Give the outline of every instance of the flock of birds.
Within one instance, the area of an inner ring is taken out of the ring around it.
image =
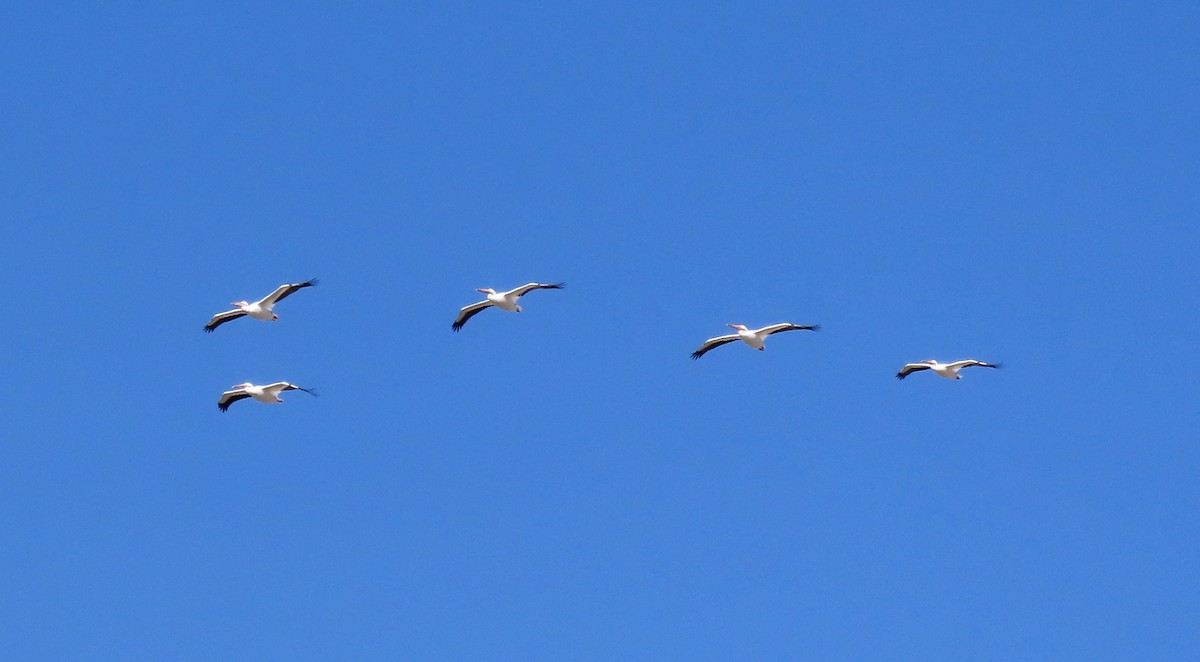
[[[204,327],[204,332],[211,332],[223,324],[242,317],[248,317],[262,321],[276,321],[280,318],[274,311],[274,306],[287,297],[301,289],[317,285],[317,278],[302,282],[281,285],[269,295],[252,303],[244,300],[231,302],[234,309],[214,315]],[[512,312],[521,312],[520,298],[531,291],[539,289],[564,289],[565,283],[544,284],[532,282],[507,291],[498,292],[490,288],[477,289],[486,299],[461,308],[450,328],[457,333],[474,316],[491,307]],[[766,337],[778,333],[797,330],[818,331],[819,325],[803,325],[784,322],[752,330],[741,324],[728,324],[736,333],[709,338],[690,355],[694,361],[713,349],[739,340],[754,349],[764,351]],[[268,404],[284,402],[278,395],[283,391],[297,390],[316,395],[316,391],[286,382],[258,385],[246,382],[232,386],[232,390],[224,392],[218,401],[218,407],[224,413],[233,402],[249,398]],[[900,380],[915,372],[928,370],[946,379],[961,379],[960,370],[967,367],[999,368],[1000,364],[969,359],[946,363],[930,359],[904,365],[896,376]]]

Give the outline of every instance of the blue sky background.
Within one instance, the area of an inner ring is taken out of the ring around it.
[[[105,8],[89,3],[20,3],[0,9],[0,271],[5,287],[3,441],[0,445],[0,646],[11,659],[1188,659],[1200,648],[1200,409],[1196,384],[1200,234],[1200,11],[1194,3],[871,4],[721,6],[643,2],[393,5],[151,3]],[[280,304],[278,324],[240,320],[206,336],[200,327],[228,302],[316,275],[323,283]],[[756,326],[782,321],[822,324],[822,332],[774,336],[763,354],[733,344],[692,363],[687,354],[730,321]],[[568,282],[568,290],[531,293],[521,315],[487,310],[456,335],[448,325],[479,287],[509,288],[531,280]],[[272,408],[248,401],[218,413],[218,394],[240,381],[287,380],[321,390]],[[967,371],[963,381],[892,377],[903,363],[928,358],[1003,361],[1003,371]]]

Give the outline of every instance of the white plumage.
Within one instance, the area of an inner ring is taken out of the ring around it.
[[[236,307],[236,309],[214,315],[210,321],[204,328],[204,332],[212,332],[222,324],[244,316],[263,321],[273,321],[278,320],[278,315],[274,313],[273,308],[278,302],[300,289],[313,286],[318,284],[318,280],[314,278],[304,282],[282,285],[265,297],[252,303],[245,301],[236,301],[229,304]]]
[[[916,363],[908,363],[897,373],[896,377],[901,380],[914,372],[925,370],[929,370],[946,379],[961,379],[960,370],[966,367],[979,366],[977,367],[999,368],[1001,364],[991,364],[971,359],[944,364],[932,359]]]
[[[233,390],[224,392],[218,402],[218,406],[221,411],[227,411],[232,403],[245,398],[252,398],[260,402],[271,404],[282,403],[283,399],[278,396],[280,392],[292,390],[300,390],[315,396],[317,395],[314,390],[294,385],[287,382],[279,382],[259,386],[246,382],[232,386]]]
[[[796,330],[819,330],[819,325],[800,325],[789,323],[780,323],[752,330],[741,324],[726,324],[738,333],[720,336],[708,339],[691,355],[691,359],[698,359],[713,348],[738,340],[742,341],[754,349],[761,351],[765,350],[765,338],[775,333]]]
[[[475,290],[486,295],[485,300],[461,308],[456,319],[452,324],[452,330],[456,332],[460,330],[470,318],[489,307],[496,307],[506,311],[521,312],[522,308],[517,301],[525,294],[536,289],[561,289],[565,288],[565,283],[547,284],[542,284],[531,282],[508,291],[497,292],[489,287]]]

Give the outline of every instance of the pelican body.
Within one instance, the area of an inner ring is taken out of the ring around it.
[[[480,288],[475,291],[485,294],[485,300],[463,307],[452,325],[452,330],[456,332],[460,330],[470,318],[487,308],[494,307],[507,311],[520,313],[523,309],[519,304],[519,299],[528,292],[537,289],[561,289],[565,288],[565,283],[545,284],[532,282],[508,291],[498,292],[491,288]]]
[[[707,352],[716,347],[739,340],[759,351],[765,350],[765,341],[766,337],[775,333],[796,330],[819,330],[820,325],[800,325],[789,323],[780,323],[756,329],[750,329],[741,324],[727,324],[728,327],[736,331],[736,333],[716,337],[708,339],[691,355],[692,359],[698,359]]]
[[[907,364],[897,373],[896,377],[902,380],[911,373],[924,370],[929,370],[941,377],[958,381],[962,378],[959,372],[962,368],[974,366],[992,368],[999,368],[1001,364],[991,364],[975,360],[964,360],[944,364],[932,358],[918,363]]]
[[[204,332],[212,332],[220,325],[238,318],[245,316],[262,321],[276,321],[280,319],[273,309],[278,302],[300,289],[317,285],[319,281],[315,278],[304,282],[282,285],[265,297],[252,303],[244,300],[231,302],[234,309],[214,316],[204,328]]]
[[[233,390],[224,392],[218,402],[218,407],[222,412],[227,411],[232,403],[248,397],[267,404],[283,403],[283,399],[278,396],[282,391],[295,390],[303,391],[315,396],[315,391],[285,382],[278,382],[266,385],[255,385],[249,382],[233,385]]]

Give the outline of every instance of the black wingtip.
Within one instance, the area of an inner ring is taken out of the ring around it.
[[[221,405],[223,404],[218,403],[218,407],[221,412],[227,412],[229,405],[227,404]]]
[[[703,354],[699,352],[694,352],[690,355],[692,360],[696,360],[700,358]]]
[[[456,323],[452,323],[451,327],[453,332],[457,333],[458,332],[462,329],[463,325],[461,324]]]
[[[818,331],[821,329],[821,325],[817,324],[813,324],[815,325],[810,325],[810,330],[814,331]]]
[[[314,286],[318,285],[320,281],[316,277],[302,283],[303,286]]]
[[[216,327],[211,327],[207,325],[206,324],[203,328],[203,329],[205,333],[210,333],[214,331]]]

